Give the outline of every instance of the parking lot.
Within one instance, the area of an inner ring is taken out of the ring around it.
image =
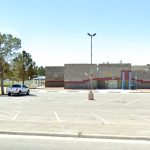
[[[27,96],[14,96],[8,97],[7,95],[3,96],[0,96],[0,121],[1,125],[5,122],[21,124],[22,123],[24,125],[33,123],[38,125],[43,124],[55,125],[53,126],[59,125],[59,127],[66,125],[78,126],[82,126],[83,131],[85,128],[92,131],[89,133],[97,133],[99,129],[94,129],[95,127],[104,126],[108,129],[104,129],[102,133],[108,133],[104,130],[114,130],[116,134],[122,128],[126,128],[127,127],[145,129],[139,132],[150,134],[150,93],[130,93],[126,92],[122,93],[102,93],[98,91],[94,91],[95,100],[88,100],[88,91],[85,90],[81,91],[57,91],[38,89],[31,91],[31,95]],[[7,125],[3,128],[7,131]],[[65,127],[65,131],[67,132],[67,127]],[[130,132],[129,128],[126,132]],[[118,125],[120,128],[117,129]]]

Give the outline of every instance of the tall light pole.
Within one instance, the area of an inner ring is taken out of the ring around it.
[[[94,94],[92,93],[93,85],[93,74],[92,61],[92,39],[94,35],[95,37],[96,33],[93,34],[87,33],[91,38],[91,64],[90,77],[90,92],[88,96],[89,101],[90,100],[93,100],[94,98]]]

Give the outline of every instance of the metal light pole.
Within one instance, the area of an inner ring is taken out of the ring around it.
[[[87,33],[91,38],[91,64],[90,77],[89,75],[90,79],[90,91],[88,95],[88,99],[90,100],[94,100],[94,94],[92,93],[93,85],[93,74],[92,61],[92,39],[94,35],[95,37],[96,33],[93,34]]]

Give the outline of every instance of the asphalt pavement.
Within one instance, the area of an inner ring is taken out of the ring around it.
[[[88,100],[88,90],[74,90],[42,89],[35,89],[31,91],[31,95],[27,96],[14,96],[8,97],[7,95],[3,96],[0,96],[0,133],[11,134],[38,135],[76,137],[82,137],[107,138],[138,139],[143,139],[150,140],[150,100],[149,102],[150,92],[141,92],[133,93],[133,91],[125,90],[99,90],[93,91],[95,100]]]

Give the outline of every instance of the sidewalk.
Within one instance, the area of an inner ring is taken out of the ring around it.
[[[135,139],[146,140],[150,140],[150,124],[144,125],[134,125],[104,124],[94,124],[75,123],[55,122],[16,122],[2,121],[4,122],[0,122],[0,133],[3,134],[10,134],[29,135],[48,136],[52,136],[71,137],[75,137],[94,138],[113,138],[118,139],[116,138],[127,139]]]
[[[94,89],[93,92],[98,93],[96,92],[103,93],[150,93],[150,89],[139,89],[135,90],[137,89],[133,90],[125,89],[126,90],[118,89]],[[48,91],[70,91],[68,92],[73,91],[75,92],[76,90],[76,92],[83,91],[89,92],[89,89],[65,89],[62,87],[58,88],[60,87],[56,87],[52,88],[54,87],[50,88],[52,87],[46,88],[48,87],[44,88],[46,87],[39,87],[36,89],[42,89]]]
[[[139,89],[135,90],[137,89],[133,90],[130,90],[126,89],[128,90],[116,89],[94,89],[93,92],[106,93],[150,93],[150,89]],[[78,92],[81,91],[85,91],[88,92],[90,90],[88,89],[65,89],[62,87],[52,87],[38,86],[40,87],[33,88],[34,89],[40,89],[48,91],[70,91],[68,92],[72,91],[76,92],[74,91]],[[4,90],[6,94],[6,87]],[[1,94],[1,88],[0,90],[0,96]],[[31,91],[32,89],[31,87]]]

